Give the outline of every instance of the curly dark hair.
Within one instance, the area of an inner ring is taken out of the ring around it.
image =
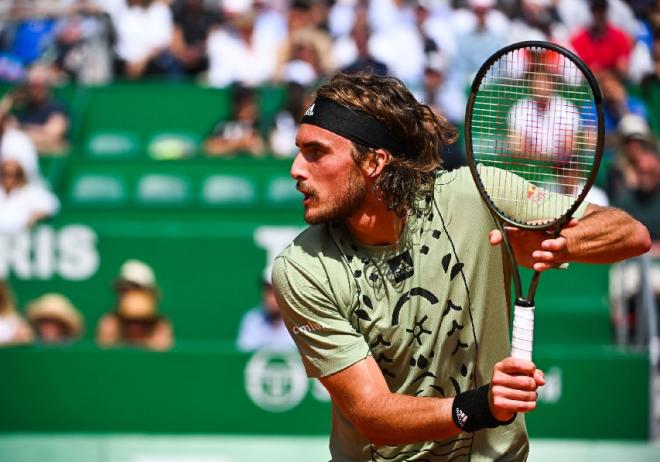
[[[339,73],[317,90],[316,97],[327,99],[357,111],[365,112],[380,121],[401,144],[406,147],[405,152],[393,154],[390,161],[384,168],[376,183],[388,208],[400,215],[415,211],[420,197],[428,196],[434,185],[435,172],[441,167],[440,146],[454,143],[458,136],[455,127],[442,115],[434,111],[427,105],[419,103],[411,93],[399,79],[365,74],[347,74]],[[374,149],[354,142],[353,158],[359,165]]]

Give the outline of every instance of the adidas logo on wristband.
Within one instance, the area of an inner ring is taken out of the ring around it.
[[[456,411],[456,415],[458,426],[461,428],[463,428],[468,419],[468,416],[461,409],[457,408],[456,407],[455,413]]]

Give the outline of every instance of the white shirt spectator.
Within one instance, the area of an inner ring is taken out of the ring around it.
[[[559,161],[563,161],[567,155],[572,152],[572,146],[567,145],[567,140],[577,134],[580,127],[580,114],[576,106],[566,99],[559,97],[551,97],[547,103],[547,108],[543,109],[536,100],[530,98],[521,100],[514,104],[509,113],[509,128],[522,136],[525,143],[529,143],[533,153],[543,157]]]
[[[118,56],[128,62],[139,62],[147,59],[153,51],[163,49],[170,44],[173,33],[173,20],[170,8],[164,3],[158,0],[151,3],[148,7],[128,6],[125,0],[97,0],[97,3],[109,13],[117,34],[117,42],[115,49]]]
[[[6,129],[3,134],[0,146],[0,163],[13,161],[19,164],[25,175],[27,182],[14,188],[8,192],[4,187],[0,187],[0,234],[14,234],[27,229],[33,223],[35,216],[41,217],[54,215],[59,209],[59,200],[43,186],[39,175],[36,152],[30,140],[22,132],[12,129]]]
[[[418,87],[421,83],[425,62],[424,45],[420,34],[415,26],[400,25],[398,28],[374,33],[369,41],[369,49],[374,58],[386,64],[390,75],[397,77],[411,87]]]
[[[238,348],[242,351],[254,351],[262,348],[266,348],[276,350],[287,350],[295,348],[293,341],[282,320],[280,320],[274,325],[267,320],[264,310],[260,307],[256,307],[247,312],[244,316],[241,322],[237,343]]]
[[[59,209],[59,202],[53,194],[41,186],[31,184],[27,184],[7,193],[4,189],[0,188],[0,234],[14,234],[20,232],[29,228],[33,215],[38,214],[42,214],[50,216],[56,213]]]
[[[209,67],[208,78],[209,84],[213,86],[222,87],[238,82],[248,86],[261,85],[272,78],[275,70],[277,50],[280,41],[273,38],[272,34],[255,27],[252,37],[252,42],[250,46],[230,30],[222,27],[210,33],[207,44],[207,51],[209,58]]]

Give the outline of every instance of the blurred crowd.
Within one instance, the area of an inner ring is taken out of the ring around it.
[[[594,71],[603,91],[606,128],[606,168],[590,201],[622,207],[648,226],[655,244],[654,253],[660,256],[660,160],[656,135],[660,133],[659,111],[650,105],[660,88],[660,0],[53,0],[0,0],[0,82],[4,82],[0,111],[0,233],[17,233],[57,213],[61,204],[39,175],[39,156],[65,154],[71,149],[72,118],[65,103],[52,96],[56,85],[98,85],[121,80],[187,81],[210,87],[233,87],[232,117],[218,122],[201,146],[207,156],[294,156],[297,124],[309,103],[314,87],[335,72],[367,72],[398,77],[424,102],[438,110],[459,126],[463,125],[468,84],[486,58],[506,44],[526,40],[547,40],[573,50]],[[172,341],[172,326],[157,313],[159,295],[151,270],[129,261],[121,272],[142,273],[138,287],[116,283],[117,307],[100,321],[96,334],[100,345],[134,341],[154,349],[167,349]],[[46,342],[55,337],[80,337],[84,322],[70,302],[61,295],[48,294],[28,304],[25,320],[19,316],[9,291],[4,287],[0,296],[0,341]],[[263,303],[246,318],[247,331],[271,329],[275,339],[281,334],[281,322],[270,304],[268,283],[261,287]],[[273,84],[285,87],[286,100],[269,127],[264,130],[259,111],[258,87]],[[464,164],[461,142],[445,154],[446,169]],[[240,348],[249,348],[250,340],[239,340]]]
[[[95,330],[96,343],[102,348],[119,347],[135,347],[164,352],[173,346],[174,336],[171,323],[158,309],[160,290],[156,282],[153,269],[142,261],[131,259],[122,264],[117,278],[112,286],[115,303],[99,320]],[[79,340],[84,336],[85,324],[84,317],[65,295],[58,293],[47,293],[27,303],[23,310],[19,309],[11,290],[6,282],[0,280],[0,346],[33,344],[53,346],[66,346]]]

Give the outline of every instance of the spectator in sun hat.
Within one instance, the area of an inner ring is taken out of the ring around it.
[[[27,317],[34,331],[36,341],[42,343],[51,345],[69,343],[78,339],[82,336],[84,325],[83,318],[79,312],[65,296],[55,293],[47,293],[33,301],[28,305],[27,312]]]
[[[161,351],[170,349],[173,344],[173,329],[169,320],[160,313],[158,306],[160,299],[160,290],[156,282],[154,271],[149,265],[138,260],[128,260],[121,266],[119,276],[115,282],[116,304],[114,310],[103,316],[99,322],[97,330],[97,341],[99,345],[104,347],[125,346],[139,347]]]

